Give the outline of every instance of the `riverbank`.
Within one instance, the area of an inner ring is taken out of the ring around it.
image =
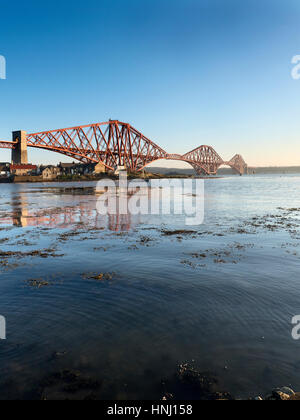
[[[99,174],[95,175],[70,175],[60,176],[54,179],[45,179],[41,176],[14,176],[10,177],[0,178],[0,183],[10,184],[25,183],[54,183],[75,182],[100,181],[98,180],[107,179],[118,180],[120,176],[112,174]],[[222,177],[215,176],[211,177],[205,176],[202,177],[189,175],[168,175],[147,173],[143,174],[139,173],[128,173],[128,179],[142,179],[146,180],[155,179],[219,179]]]

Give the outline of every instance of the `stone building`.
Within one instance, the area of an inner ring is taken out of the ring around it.
[[[43,179],[46,180],[52,180],[56,179],[60,174],[61,176],[61,171],[59,167],[49,165],[49,166],[46,167],[41,169],[41,174]]]
[[[84,165],[84,173],[87,174],[97,174],[104,173],[107,171],[105,166],[103,163],[99,162],[100,163],[93,163]]]
[[[26,164],[11,164],[10,166],[10,170],[11,174],[19,176],[30,175],[35,171],[36,171],[37,167],[36,165]]]
[[[60,170],[62,175],[73,175],[77,174],[77,169],[78,163],[77,165],[74,161],[73,163],[60,163],[58,166],[58,167]]]
[[[63,175],[81,175],[96,174],[105,173],[106,169],[105,165],[100,162],[98,163],[90,163],[86,164],[80,163],[76,163],[72,162],[74,163],[60,163],[58,166],[60,170]]]

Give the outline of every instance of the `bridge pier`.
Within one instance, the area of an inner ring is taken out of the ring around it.
[[[12,133],[13,141],[13,142],[17,142],[16,148],[12,149],[12,164],[28,164],[27,140],[27,132],[25,131],[16,131]]]

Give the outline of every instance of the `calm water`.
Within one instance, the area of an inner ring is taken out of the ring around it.
[[[101,217],[95,213],[96,198],[92,183],[18,185],[0,184],[0,313],[7,319],[7,341],[0,341],[0,398],[35,398],[37,389],[46,376],[64,369],[75,370],[101,382],[100,397],[127,399],[162,398],[161,381],[172,376],[179,362],[192,360],[200,371],[210,371],[219,378],[221,388],[240,398],[265,393],[277,386],[289,385],[300,391],[300,342],[291,339],[291,318],[300,313],[300,248],[300,176],[269,176],[228,177],[205,181],[205,224],[193,228],[195,234],[164,235],[165,231],[186,229],[183,216],[139,217]],[[50,397],[66,397],[49,388]],[[103,278],[95,279],[102,273],[106,274]]]

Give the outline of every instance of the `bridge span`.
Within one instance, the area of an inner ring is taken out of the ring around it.
[[[129,124],[115,120],[106,122],[82,126],[41,132],[30,134],[24,131],[14,131],[12,141],[0,141],[0,148],[7,148],[12,150],[12,162],[16,164],[28,164],[27,149],[29,147],[51,151],[62,154],[84,163],[103,163],[108,170],[113,170],[120,165],[133,172],[141,171],[150,164],[162,159],[183,161],[190,164],[198,174],[215,175],[220,167],[224,165],[230,166],[241,175],[247,171],[247,165],[241,155],[237,154],[229,161],[223,160],[211,146],[203,145],[183,155],[168,153]]]

